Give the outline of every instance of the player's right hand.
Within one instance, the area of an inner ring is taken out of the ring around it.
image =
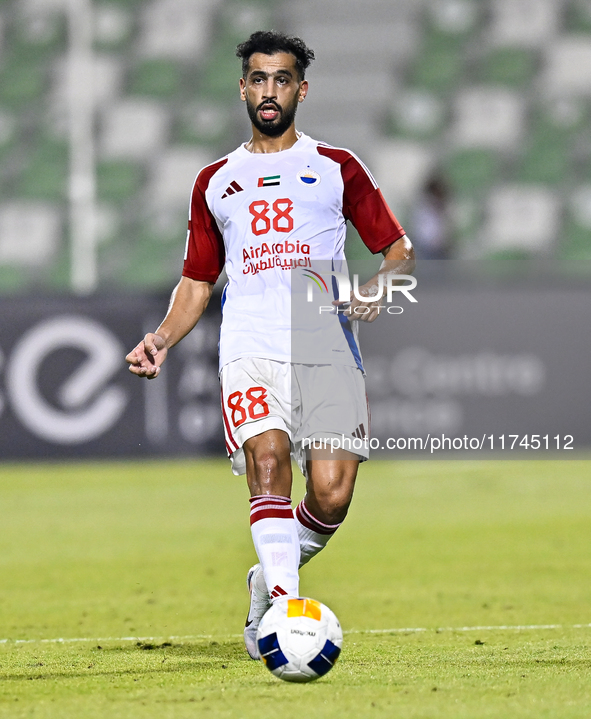
[[[164,339],[160,336],[149,332],[144,338],[126,357],[126,361],[129,365],[129,370],[135,375],[149,379],[154,379],[160,372],[162,364],[166,358],[167,354],[167,348]]]

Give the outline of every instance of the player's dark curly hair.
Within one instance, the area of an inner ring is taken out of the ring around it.
[[[244,42],[238,45],[236,54],[242,61],[242,71],[245,78],[248,72],[250,57],[256,52],[271,55],[281,52],[293,54],[296,60],[296,67],[301,81],[304,79],[306,70],[315,58],[315,54],[300,38],[286,35],[275,31],[256,31]]]

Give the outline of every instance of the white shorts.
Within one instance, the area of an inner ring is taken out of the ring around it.
[[[362,462],[368,458],[369,415],[364,381],[361,371],[354,367],[335,365],[317,365],[295,364],[267,359],[250,357],[233,361],[223,367],[220,375],[223,419],[227,450],[231,458],[233,474],[239,475],[247,472],[242,446],[248,439],[271,429],[285,430],[290,439],[293,457],[306,475],[306,448],[314,440],[334,440],[335,444],[355,453]],[[348,440],[355,441],[355,448]]]

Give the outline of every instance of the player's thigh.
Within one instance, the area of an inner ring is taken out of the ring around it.
[[[301,410],[301,421],[294,439],[298,460],[328,461],[357,459],[363,461],[369,457],[369,414],[364,379],[360,371],[354,367],[335,365],[294,365],[294,377],[300,394]]]
[[[230,363],[223,367],[220,375],[223,422],[227,449],[232,461],[234,474],[244,474],[246,470],[246,462],[244,453],[245,443],[252,439],[271,431],[280,431],[284,433],[289,447],[292,433],[291,420],[291,373],[289,364],[260,358],[244,358]],[[269,443],[279,449],[280,444],[284,447],[285,443]],[[260,448],[264,443],[249,443]]]

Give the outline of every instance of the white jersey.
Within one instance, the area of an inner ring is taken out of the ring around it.
[[[344,249],[347,220],[351,220],[368,248],[375,254],[404,235],[404,231],[390,210],[369,171],[351,152],[320,143],[302,134],[290,149],[274,153],[251,153],[243,145],[226,157],[204,168],[198,175],[192,192],[183,275],[196,280],[215,282],[225,265],[228,281],[222,297],[223,316],[220,337],[220,368],[241,357],[258,357],[282,361],[315,364],[341,364],[361,367],[361,359],[352,325],[343,315],[319,313],[316,306],[305,304],[305,288],[312,279],[322,292],[326,290],[325,306],[332,304],[336,285],[323,270],[346,271]],[[298,302],[294,301],[296,286],[301,290]]]

